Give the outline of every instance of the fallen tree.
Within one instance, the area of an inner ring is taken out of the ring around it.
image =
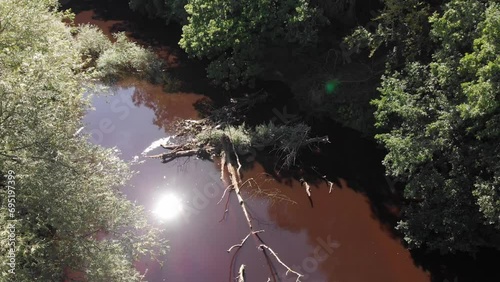
[[[264,255],[269,264],[271,264],[270,257],[274,257],[279,264],[286,268],[286,274],[291,273],[295,274],[298,282],[303,275],[287,266],[271,248],[267,246],[259,235],[263,230],[254,230],[251,216],[241,192],[241,188],[245,184],[241,179],[242,159],[251,161],[253,158],[241,158],[241,156],[248,156],[260,149],[271,147],[278,154],[284,165],[292,165],[295,161],[300,148],[316,143],[329,142],[328,136],[308,138],[309,128],[306,124],[287,125],[277,126],[271,123],[250,129],[243,125],[237,126],[227,126],[223,128],[219,125],[215,125],[206,119],[197,121],[189,120],[177,122],[177,136],[185,138],[183,144],[166,144],[160,145],[169,152],[149,157],[160,158],[165,163],[181,157],[195,156],[203,158],[209,158],[219,155],[221,160],[221,180],[226,183],[227,187],[222,196],[220,203],[227,193],[228,202],[232,191],[234,191],[244,215],[250,232],[240,243],[230,247],[228,253],[237,248],[230,265],[230,280],[232,277],[233,263],[238,252],[251,235],[256,239],[257,247]],[[243,264],[238,271],[237,281],[245,281]],[[307,189],[309,198],[311,190]],[[228,211],[226,203],[225,215]],[[227,178],[224,171],[228,172]],[[273,279],[275,274],[271,272]]]
[[[181,137],[185,140],[179,144],[171,143],[162,145],[163,148],[169,150],[169,152],[147,157],[155,158],[159,158],[166,162],[173,160],[180,157],[197,156],[201,158],[209,158],[219,155],[223,152],[222,136],[227,136],[231,142],[237,155],[242,157],[243,161],[251,162],[257,153],[257,151],[262,151],[267,149],[275,153],[284,166],[290,166],[294,164],[300,150],[305,147],[320,143],[329,143],[328,136],[309,138],[310,127],[302,123],[291,125],[276,125],[272,122],[252,128],[247,127],[244,125],[227,125],[215,124],[209,119],[203,119],[201,120],[186,120],[178,121],[175,127],[176,133],[175,137]]]
[[[251,162],[257,150],[270,149],[270,151],[276,153],[284,166],[289,166],[295,163],[296,158],[301,148],[309,146],[313,144],[330,142],[327,136],[310,138],[309,133],[310,128],[305,124],[285,125],[278,126],[271,123],[250,128],[241,125],[237,126],[229,125],[225,126],[217,125],[207,119],[201,120],[186,120],[178,122],[176,128],[177,134],[175,139],[183,139],[182,144],[175,144],[171,143],[160,145],[169,152],[148,157],[159,158],[164,162],[169,162],[177,158],[195,156],[202,158],[211,158],[215,156],[220,156],[221,170],[221,179],[227,186],[219,203],[228,195],[224,215],[228,212],[228,204],[232,191],[235,193],[249,229],[248,235],[238,244],[232,246],[228,249],[228,253],[235,249],[230,267],[230,279],[232,279],[233,265],[237,254],[249,237],[254,236],[258,248],[264,255],[270,266],[272,257],[286,269],[286,274],[292,273],[297,276],[296,281],[300,281],[303,275],[286,265],[272,248],[265,244],[260,235],[265,230],[255,230],[247,204],[241,193],[241,189],[249,180],[242,182],[241,176],[242,162]],[[245,282],[244,265],[241,265],[236,280]],[[309,184],[303,180],[309,198],[311,197]],[[270,274],[274,279],[274,271]]]
[[[259,242],[258,249],[262,251],[267,259],[269,259],[268,253],[274,256],[277,261],[284,267],[287,269],[286,274],[291,273],[295,274],[298,282],[303,275],[295,271],[285,264],[273,250],[268,246],[264,242],[258,233],[264,232],[264,230],[255,231],[247,205],[241,194],[241,189],[243,185],[241,178],[240,170],[242,166],[237,152],[236,151],[234,143],[232,143],[230,138],[226,135],[222,135],[220,142],[222,144],[221,161],[221,172],[227,169],[230,182],[228,187],[233,188],[229,190],[228,199],[232,191],[234,191],[238,200],[239,205],[244,213],[247,224],[249,228],[249,233],[241,242],[241,244],[234,245],[227,251],[230,252],[234,248],[241,248],[250,236],[254,236],[257,242]],[[238,274],[239,281],[244,281],[244,266],[242,265]],[[224,172],[220,174],[223,181],[227,181],[224,176]],[[232,272],[233,267],[231,264],[230,268]]]

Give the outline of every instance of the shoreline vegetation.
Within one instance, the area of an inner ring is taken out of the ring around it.
[[[401,184],[397,190],[405,199],[399,221],[394,228],[409,248],[418,251],[473,256],[484,248],[500,250],[500,79],[500,4],[487,0],[409,1],[382,0],[374,4],[375,16],[350,1],[316,1],[310,0],[270,1],[188,0],[130,0],[130,8],[138,13],[183,25],[179,46],[193,59],[207,60],[207,77],[222,90],[252,89],[269,75],[290,88],[303,121],[278,124],[269,121],[254,123],[245,117],[271,101],[276,94],[259,91],[228,99],[228,103],[207,113],[204,119],[178,121],[175,131],[185,142],[162,145],[169,152],[154,156],[166,162],[185,156],[221,157],[221,177],[228,185],[228,200],[234,190],[250,228],[248,236],[228,250],[241,247],[250,236],[258,237],[261,230],[254,230],[239,189],[243,186],[239,172],[245,164],[253,162],[258,151],[276,156],[278,166],[286,168],[294,165],[302,149],[330,142],[327,136],[312,137],[310,120],[332,119],[379,142],[385,149],[384,164],[388,178]],[[116,33],[111,40],[94,25],[72,25],[74,15],[69,11],[61,11],[57,0],[5,0],[0,3],[0,160],[2,206],[8,206],[8,172],[14,172],[17,186],[23,189],[16,197],[13,216],[2,208],[0,225],[14,224],[16,232],[16,281],[30,281],[34,278],[50,281],[142,281],[142,277],[134,267],[134,261],[145,255],[156,258],[165,254],[169,248],[162,231],[150,225],[143,208],[127,200],[119,190],[132,175],[128,164],[121,160],[118,152],[88,143],[88,136],[77,134],[84,112],[90,108],[90,97],[84,96],[84,89],[95,82],[112,84],[130,75],[167,87],[173,81],[166,64],[151,50],[129,40],[124,33]],[[303,276],[286,265],[261,239],[259,247],[267,257],[273,257],[299,279]],[[10,242],[3,235],[0,241],[3,256],[8,255]],[[310,184],[301,178],[306,194],[310,197]],[[241,265],[238,278],[244,282],[245,267]],[[1,274],[9,274],[9,266],[2,263]]]
[[[14,172],[16,181],[15,202],[6,199],[10,179],[1,177],[2,204],[0,226],[15,226],[15,241],[9,241],[7,234],[0,237],[2,259],[9,255],[14,267],[1,263],[2,281],[65,281],[73,279],[79,281],[141,281],[142,277],[132,264],[140,257],[149,256],[153,259],[166,253],[168,246],[161,230],[149,224],[144,209],[126,199],[120,190],[133,173],[116,151],[91,144],[87,136],[77,133],[82,126],[81,119],[90,106],[90,97],[84,93],[87,86],[97,80],[114,79],[125,72],[146,73],[156,70],[159,65],[150,64],[154,54],[127,40],[123,34],[116,35],[116,42],[112,43],[95,27],[85,26],[75,28],[64,23],[73,16],[67,12],[59,12],[57,1],[6,0],[0,2],[0,98],[2,102],[0,116],[0,173],[6,176],[8,171]],[[12,213],[2,207],[13,206]]]

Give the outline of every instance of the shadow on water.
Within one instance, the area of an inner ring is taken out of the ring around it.
[[[427,253],[421,250],[416,250],[411,252],[416,263],[420,265],[432,273],[432,282],[471,282],[494,281],[500,281],[500,274],[498,268],[498,258],[500,257],[500,253],[498,250],[486,249],[481,249],[474,258],[466,254],[458,254],[442,256],[442,255],[435,253]]]
[[[264,155],[258,156],[257,160],[274,179],[292,188],[294,181],[299,182],[303,179],[316,189],[325,184],[325,178],[335,183],[337,189],[343,187],[340,180],[345,180],[349,188],[366,196],[369,200],[372,214],[380,223],[384,231],[402,242],[403,235],[393,228],[400,219],[400,211],[403,206],[402,184],[393,182],[390,178],[385,177],[385,171],[382,162],[386,152],[377,145],[375,141],[366,139],[360,132],[344,127],[331,119],[317,119],[311,118],[306,121],[311,127],[311,136],[329,136],[330,144],[322,144],[308,150],[303,151],[299,162],[288,170],[282,169],[276,165],[276,158]],[[481,249],[474,258],[470,255],[461,253],[445,255],[424,250],[412,250],[411,253],[414,263],[430,273],[432,282],[459,282],[500,281],[500,274],[495,266],[500,255],[499,250]],[[293,97],[292,93],[280,94],[283,99],[276,100],[276,104],[266,106],[270,109],[282,108],[290,105],[286,97]],[[305,116],[291,106],[290,116]],[[282,85],[281,90],[286,91],[287,87]],[[313,208],[313,197],[309,199]]]

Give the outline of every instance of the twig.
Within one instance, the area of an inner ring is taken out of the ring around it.
[[[266,260],[267,264],[268,265],[271,276],[273,282],[277,282],[276,276],[279,280],[279,275],[276,269],[272,263],[271,259],[267,253],[266,251],[263,251],[264,256]],[[263,244],[266,244],[261,240],[259,241]],[[255,235],[259,238],[260,239],[259,235]]]
[[[225,189],[221,198],[217,203],[218,206],[220,203],[221,203],[225,196],[227,191],[232,189],[232,184],[231,184],[229,185],[228,185],[226,189]]]
[[[253,235],[259,233],[264,232],[264,230],[260,230],[256,231],[253,231],[248,234],[247,235],[241,242],[240,244],[236,244],[230,247],[227,251],[229,253],[230,253],[232,249],[237,247],[240,248],[241,248],[246,241],[250,236],[251,235]]]
[[[327,175],[323,175],[318,172],[314,167],[311,167],[319,176],[321,178],[328,184],[329,188],[329,194],[331,193],[333,189],[334,183],[328,180],[326,176]]]
[[[225,210],[224,211],[223,216],[219,221],[219,223],[223,221],[225,219],[226,215],[228,212],[229,206],[230,194],[233,189],[232,184],[229,184],[224,191],[222,196],[220,200],[217,203],[217,205],[221,203],[221,202],[224,198],[227,191],[229,190],[231,192],[229,192],[225,206]]]
[[[231,259],[229,269],[229,282],[233,282],[233,275],[232,277],[233,270],[233,266],[235,263],[236,257],[238,253],[241,249],[242,248],[238,248],[234,253]]]
[[[223,216],[219,221],[219,223],[223,221],[228,213],[229,209],[229,204],[231,193],[233,190],[231,189],[229,193],[225,204],[225,208],[224,211]]]
[[[238,166],[237,170],[238,176],[238,178],[241,178],[241,174],[240,172],[242,165],[241,165],[239,157],[236,151],[236,149],[234,145],[235,144],[231,142],[231,143],[233,150],[234,154],[235,154]]]
[[[271,248],[264,244],[260,244],[259,247],[259,249],[263,250],[263,248],[264,248],[270,252],[276,259],[281,265],[287,269],[286,275],[290,272],[296,275],[297,277],[296,282],[300,282],[300,278],[304,276],[304,275],[299,273],[295,271],[289,267],[284,263],[281,260],[278,256]]]
[[[303,186],[304,184],[304,186],[306,190],[306,192],[309,198],[311,197],[311,189],[309,184],[302,178],[301,177],[300,181]]]

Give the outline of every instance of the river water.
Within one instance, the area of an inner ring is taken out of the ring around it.
[[[139,172],[124,191],[128,198],[142,204],[151,214],[151,220],[166,227],[171,250],[165,259],[166,263],[162,270],[154,263],[139,263],[138,267],[143,271],[148,267],[147,280],[152,281],[228,281],[232,255],[226,251],[231,246],[240,242],[249,232],[242,212],[234,196],[230,199],[227,217],[221,222],[225,208],[225,200],[218,204],[225,187],[220,178],[219,167],[217,163],[195,159],[182,159],[163,165],[160,160],[143,158],[141,153],[155,141],[170,135],[167,124],[175,118],[196,118],[196,111],[191,104],[204,96],[190,93],[163,93],[160,88],[136,81],[135,86],[113,87],[108,95],[94,96],[93,103],[95,110],[88,113],[84,120],[94,142],[107,147],[117,147],[125,160],[132,160],[138,155],[140,163],[132,167]],[[301,184],[297,181],[284,178],[281,182],[270,176],[258,162],[251,170],[244,172],[245,179],[254,179],[256,183],[244,190],[257,230],[265,230],[261,237],[293,269],[307,275],[305,281],[428,281],[427,274],[415,266],[408,252],[374,216],[368,198],[350,188],[345,180],[341,178],[330,194],[326,182],[312,188],[312,207]],[[253,241],[249,240],[239,252],[235,265],[246,264],[249,281],[265,281],[270,276],[268,263]],[[167,220],[153,215],[165,194],[178,199],[181,211]],[[274,262],[277,273],[282,274],[285,270]],[[161,147],[152,150],[149,154],[162,153]]]
[[[195,107],[197,101],[211,99],[206,95],[217,91],[205,82],[203,69],[198,63],[191,63],[177,46],[178,33],[172,32],[172,38],[152,45],[169,64],[183,86],[181,92],[167,93],[161,88],[142,81],[128,80],[110,88],[106,95],[96,95],[93,99],[94,111],[89,111],[84,120],[86,132],[91,134],[93,142],[106,147],[115,147],[120,150],[123,159],[136,161],[132,168],[138,172],[124,191],[128,198],[144,206],[154,224],[165,227],[171,249],[166,257],[161,258],[166,263],[162,269],[157,263],[145,260],[135,264],[148,281],[187,281],[234,281],[235,273],[241,264],[246,264],[247,281],[296,281],[293,274],[285,275],[286,269],[272,257],[268,260],[258,248],[256,243],[251,237],[239,251],[226,252],[231,246],[239,243],[249,232],[243,213],[233,194],[227,204],[228,214],[223,218],[227,200],[218,203],[226,186],[220,179],[219,163],[192,158],[176,160],[166,164],[157,159],[146,159],[142,153],[150,146],[149,155],[163,152],[153,142],[172,135],[170,129],[175,119],[198,119],[199,114]],[[244,171],[244,177],[252,186],[244,186],[243,195],[247,200],[256,230],[264,230],[261,237],[289,267],[305,275],[302,281],[356,282],[361,281],[389,282],[394,281],[431,281],[430,275],[415,264],[410,254],[375,210],[373,200],[366,191],[375,191],[381,184],[368,181],[351,181],[365,177],[364,173],[380,173],[380,165],[357,172],[346,154],[341,154],[345,146],[356,146],[351,137],[338,135],[330,146],[339,152],[332,165],[341,171],[350,171],[338,178],[330,194],[328,184],[320,181],[313,184],[311,200],[309,200],[302,185],[294,178],[272,173],[257,161],[252,168]],[[73,8],[77,11],[76,23],[95,23],[108,34],[114,31],[127,30],[131,39],[144,42],[138,30],[123,20],[96,13],[93,8],[80,3]],[[386,204],[387,210],[397,216],[397,207]],[[360,148],[361,152],[376,149],[370,142],[370,149]],[[364,162],[362,153],[355,160]]]

